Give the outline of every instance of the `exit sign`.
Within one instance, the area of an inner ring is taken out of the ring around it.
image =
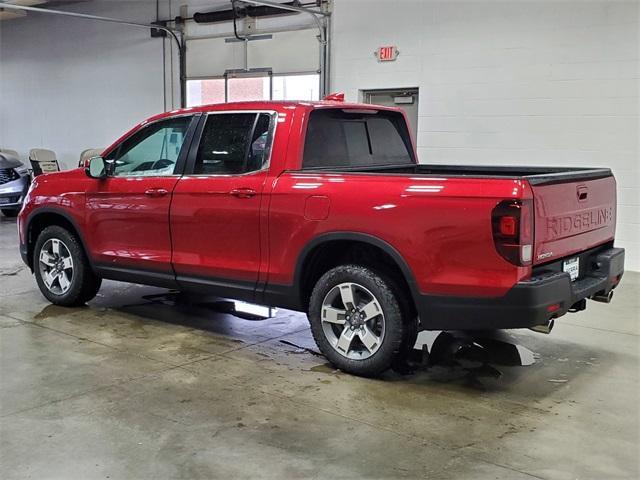
[[[375,53],[376,56],[380,62],[395,61],[399,53],[399,52],[396,46],[382,46],[377,49]]]

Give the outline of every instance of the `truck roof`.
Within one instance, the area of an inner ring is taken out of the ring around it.
[[[157,114],[146,119],[136,125],[122,135],[111,145],[104,150],[103,154],[107,153],[124,139],[139,129],[152,122],[185,114],[215,112],[215,111],[270,110],[282,113],[293,110],[302,108],[308,111],[316,109],[329,108],[335,108],[357,110],[382,110],[399,112],[404,115],[404,112],[400,108],[361,103],[354,103],[331,100],[322,100],[320,101],[253,101],[235,102],[203,105],[195,107],[183,108]]]
[[[400,108],[368,104],[326,100],[319,101],[250,101],[210,104],[193,107],[178,109],[158,114],[146,119],[142,124],[168,117],[191,113],[221,111],[246,110],[266,110],[285,111],[293,108],[297,108],[301,107],[310,110],[314,109],[327,108],[362,109],[388,110],[402,112]]]

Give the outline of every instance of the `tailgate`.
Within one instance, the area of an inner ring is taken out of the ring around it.
[[[580,252],[614,239],[615,230],[616,204],[616,185],[613,175],[595,179],[581,179],[577,173],[575,180],[549,184],[530,182],[533,193],[535,210],[535,236],[533,261],[534,265],[544,263]]]

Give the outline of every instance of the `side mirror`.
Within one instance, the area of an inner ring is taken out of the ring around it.
[[[105,160],[101,156],[97,156],[89,159],[85,164],[85,172],[87,176],[91,178],[102,179],[107,177],[107,173]]]

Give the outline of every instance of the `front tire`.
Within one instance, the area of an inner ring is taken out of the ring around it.
[[[369,377],[378,375],[390,368],[401,348],[404,327],[400,302],[392,286],[391,281],[370,269],[359,265],[342,265],[330,270],[319,279],[311,295],[308,314],[313,336],[320,350],[331,363],[343,371],[357,375]]]
[[[45,297],[54,304],[64,306],[79,306],[95,297],[101,285],[101,279],[94,274],[83,249],[77,237],[61,226],[51,226],[44,229],[37,238],[33,256],[33,268],[38,286]]]

